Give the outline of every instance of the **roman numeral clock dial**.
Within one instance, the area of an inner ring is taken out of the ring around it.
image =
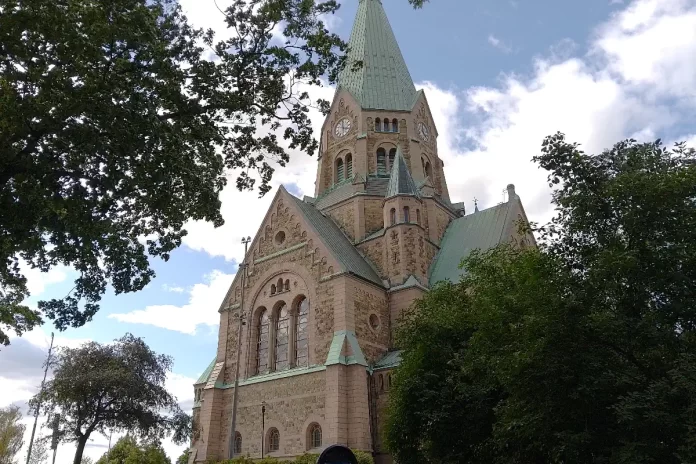
[[[351,121],[347,118],[343,118],[336,124],[335,129],[335,135],[338,137],[343,137],[348,134],[351,128]]]

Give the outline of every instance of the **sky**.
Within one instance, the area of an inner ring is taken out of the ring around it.
[[[481,209],[501,202],[506,184],[514,183],[530,220],[545,223],[553,214],[546,174],[531,161],[545,136],[561,131],[589,153],[597,153],[628,137],[647,142],[659,138],[670,144],[683,140],[696,147],[696,14],[696,0],[431,0],[422,10],[413,10],[406,0],[382,0],[416,87],[425,89],[439,134],[438,145],[453,202],[465,201],[470,212],[475,197]],[[232,184],[222,194],[222,210],[227,224],[217,229],[206,223],[187,224],[189,234],[168,262],[152,261],[157,278],[140,293],[115,296],[111,292],[103,299],[100,312],[84,327],[55,334],[57,346],[76,346],[87,340],[108,342],[128,332],[145,339],[153,350],[173,356],[174,362],[167,386],[188,410],[193,398],[192,384],[214,357],[217,341],[218,309],[243,255],[242,237],[254,236],[274,193],[258,199],[256,193],[239,193]],[[11,347],[0,349],[0,407],[16,403],[26,412],[26,401],[37,391],[52,327],[48,325],[11,341]],[[314,194],[316,159],[293,151],[289,166],[276,172],[273,185],[283,184],[295,195]],[[44,274],[30,269],[28,273],[31,294],[30,303],[67,294],[76,275],[69,268],[56,268]],[[221,15],[213,0],[179,0],[194,25],[214,29],[221,38],[228,34]],[[326,20],[330,28],[348,40],[358,0],[342,0],[338,14]],[[107,437],[94,436],[85,453],[96,459],[106,450]],[[60,445],[57,464],[71,463],[74,446]],[[331,100],[334,88],[311,88],[311,95]],[[165,442],[166,450],[174,460],[184,448]],[[324,120],[315,112],[311,119],[317,132]]]

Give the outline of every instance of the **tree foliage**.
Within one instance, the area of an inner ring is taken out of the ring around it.
[[[77,447],[74,462],[79,464],[87,441],[93,432],[124,431],[145,440],[158,440],[171,433],[176,443],[184,443],[189,439],[191,432],[189,416],[181,410],[176,400],[165,388],[166,375],[170,370],[172,362],[171,357],[156,354],[140,339],[128,334],[111,344],[88,342],[77,348],[61,348],[52,363],[54,378],[47,382],[43,393],[37,394],[32,401],[34,405],[43,398],[42,410],[52,418],[54,411],[60,410],[60,441],[75,442]]]
[[[445,283],[432,290],[405,319],[397,339],[404,351],[391,394],[387,438],[399,463],[647,463],[674,464],[696,462],[696,277],[696,154],[681,144],[669,151],[659,142],[641,144],[629,139],[598,155],[590,157],[559,134],[546,138],[536,162],[549,173],[557,215],[550,224],[537,230],[543,241],[540,249],[517,249],[510,246],[474,253],[463,262],[467,273],[458,284]]]
[[[0,253],[0,325],[22,334],[40,322],[42,311],[61,329],[82,325],[94,315],[108,283],[118,293],[141,290],[154,276],[147,256],[166,258],[182,242],[186,220],[203,220],[222,225],[218,195],[230,176],[236,177],[236,187],[267,193],[275,165],[284,166],[289,160],[288,149],[298,149],[311,155],[318,149],[307,112],[312,105],[326,110],[326,102],[311,100],[306,87],[334,81],[343,59],[344,42],[327,30],[321,18],[339,8],[335,0],[235,0],[224,13],[232,38],[217,41],[212,32],[192,29],[176,0],[0,0]],[[79,274],[72,292],[64,298],[39,303],[40,313],[20,304],[29,293],[21,262],[43,271],[60,264],[73,267]],[[0,342],[8,344],[7,333],[0,331]]]
[[[45,464],[49,459],[49,445],[50,437],[38,437],[34,442],[32,446],[31,455],[29,459],[29,464]]]
[[[167,456],[161,445],[158,441],[142,443],[139,444],[134,437],[128,435],[119,439],[112,449],[101,457],[95,464],[171,464],[171,460]]]
[[[5,408],[0,408],[0,464],[13,464],[14,458],[19,452],[23,444],[23,437],[25,429],[24,425],[20,423],[22,416],[18,406],[10,406]]]

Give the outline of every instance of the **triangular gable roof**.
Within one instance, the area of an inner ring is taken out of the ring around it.
[[[419,196],[419,190],[414,181],[403,157],[400,147],[397,147],[397,151],[394,163],[392,167],[390,178],[387,190],[386,198],[389,198],[400,195],[404,195]]]
[[[346,66],[339,75],[339,89],[343,88],[350,92],[364,109],[401,110],[408,111],[412,109],[417,93],[411,77],[383,7],[381,0],[360,0],[355,20],[349,41],[349,49]],[[355,63],[363,64],[354,70]]]
[[[383,287],[382,281],[379,277],[374,269],[367,262],[333,220],[325,216],[311,204],[302,201],[292,195],[288,194],[303,216],[308,225],[313,228],[327,249],[339,263],[342,271],[350,273]]]
[[[445,280],[449,280],[455,283],[467,272],[459,267],[461,261],[475,249],[487,250],[501,244],[505,239],[504,234],[511,219],[509,213],[512,206],[512,200],[493,207],[453,220],[447,228],[442,241],[440,250],[431,268],[430,281],[431,287],[438,282]]]

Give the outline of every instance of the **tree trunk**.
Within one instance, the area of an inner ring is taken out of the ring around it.
[[[74,459],[73,464],[81,464],[83,454],[85,446],[88,440],[89,435],[87,434],[80,437],[77,443],[77,448],[76,450]]]

